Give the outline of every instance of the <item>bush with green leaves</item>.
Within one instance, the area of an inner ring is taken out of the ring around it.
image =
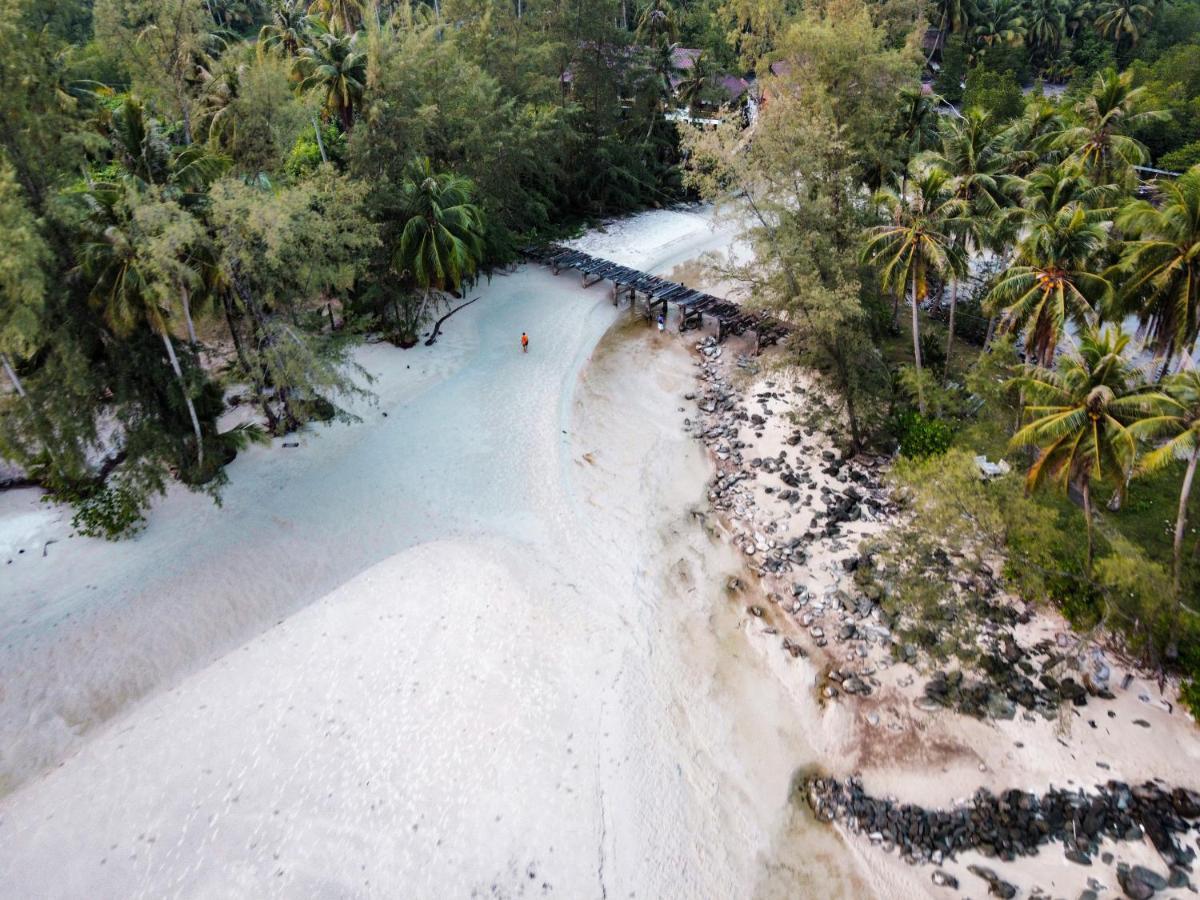
[[[978,630],[983,620],[993,620],[1000,613],[991,592],[996,588],[1014,588],[1029,599],[1040,599],[1039,584],[1022,580],[1024,571],[1041,572],[1048,566],[1043,550],[1048,536],[1059,530],[1055,516],[1026,496],[1016,475],[985,480],[969,451],[951,449],[941,456],[899,459],[889,475],[897,500],[907,513],[868,549],[875,561],[872,570],[884,609],[900,621],[896,632],[930,651],[935,658],[971,659],[977,651]],[[1009,562],[995,578],[996,562],[1005,559]],[[1031,551],[1018,557],[1011,547],[1018,545]],[[962,582],[977,582],[976,588],[960,590]]]
[[[898,438],[901,454],[906,457],[916,459],[943,454],[950,448],[953,438],[953,430],[950,424],[944,420],[927,418],[915,410],[910,409],[899,414],[896,418],[895,430]]]
[[[1158,161],[1158,166],[1169,171],[1183,172],[1195,165],[1200,164],[1200,139],[1187,144],[1162,156]]]
[[[297,178],[313,175],[323,164],[322,147],[327,160],[336,167],[342,168],[346,159],[347,142],[346,137],[335,125],[325,125],[321,130],[321,143],[318,143],[316,132],[311,128],[302,131],[292,147],[284,166],[286,173]]]

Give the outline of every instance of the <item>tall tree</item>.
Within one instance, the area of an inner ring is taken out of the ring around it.
[[[360,0],[313,0],[309,7],[309,13],[323,20],[328,30],[351,36],[362,26],[364,15],[364,3]]]
[[[722,275],[748,288],[753,302],[794,326],[788,345],[797,360],[820,371],[847,418],[851,452],[858,452],[882,424],[892,396],[890,373],[872,337],[865,299],[874,299],[875,292],[861,285],[857,250],[865,212],[859,200],[864,188],[851,161],[852,151],[836,116],[833,100],[820,81],[801,75],[793,82],[790,75],[781,90],[761,112],[749,146],[739,123],[727,121],[715,128],[695,127],[684,129],[688,184],[724,209],[732,208],[743,225],[743,237],[754,249],[753,258]]]
[[[355,416],[337,404],[337,398],[364,393],[353,377],[364,375],[348,356],[353,337],[325,329],[328,302],[345,299],[356,284],[377,241],[376,228],[362,215],[366,185],[337,175],[325,166],[314,178],[280,189],[228,177],[213,184],[210,218],[216,251],[214,283],[226,287],[245,318],[250,339],[243,341],[244,370],[238,373],[252,384],[271,432],[280,435],[312,421],[333,418],[354,422]],[[229,318],[235,334],[241,323]]]
[[[955,238],[961,246],[968,262],[975,251],[989,244],[1000,211],[1007,203],[1002,172],[1005,164],[1002,142],[993,130],[987,113],[977,109],[969,109],[961,119],[946,119],[941,137],[941,151],[932,156],[932,161],[952,176],[954,193],[964,204]],[[950,377],[950,363],[955,331],[955,320],[960,278],[952,277],[946,353],[946,378]]]
[[[1090,91],[1075,108],[1077,124],[1066,129],[1060,137],[1060,145],[1080,161],[1093,180],[1099,184],[1118,183],[1130,186],[1133,174],[1131,166],[1147,164],[1149,155],[1144,145],[1132,136],[1132,132],[1141,125],[1164,120],[1169,114],[1163,111],[1143,108],[1148,98],[1144,87],[1133,87],[1133,71],[1119,73],[1111,68],[1096,74]]]
[[[657,46],[663,43],[671,44],[677,40],[679,31],[678,14],[669,0],[652,0],[639,14],[636,31],[636,40],[650,46]]]
[[[803,97],[814,85],[828,97],[841,136],[851,149],[848,163],[874,188],[880,187],[896,166],[896,114],[900,90],[918,81],[923,57],[913,45],[897,48],[890,43],[885,29],[873,22],[868,6],[856,3],[818,4],[791,22],[779,41],[779,52],[787,67],[786,75],[772,79],[773,91]]]
[[[1119,45],[1126,43],[1132,46],[1138,44],[1153,19],[1154,13],[1153,3],[1142,0],[1101,0],[1095,21],[1096,28],[1102,35],[1111,39]]]
[[[1021,116],[1011,122],[1001,134],[1005,145],[1006,173],[1022,178],[1029,176],[1039,164],[1056,162],[1066,152],[1059,149],[1060,136],[1066,126],[1057,105],[1044,100],[1034,100],[1027,104]]]
[[[690,114],[695,116],[705,104],[712,103],[717,95],[714,83],[715,74],[708,61],[706,54],[702,52],[694,61],[690,69],[683,73],[677,91],[679,101],[684,104]]]
[[[913,160],[922,152],[936,148],[939,142],[939,126],[941,118],[938,112],[938,99],[931,95],[927,95],[918,87],[906,87],[900,91],[898,116],[896,126],[901,178],[901,194],[906,191],[908,172]]]
[[[301,0],[278,0],[271,6],[270,21],[262,26],[259,33],[259,48],[265,51],[278,51],[289,57],[296,56],[307,38],[308,20]]]
[[[89,214],[79,250],[80,268],[91,284],[90,296],[116,335],[128,335],[141,326],[160,338],[188,412],[195,439],[198,471],[204,465],[204,439],[192,395],[178,359],[169,324],[174,300],[196,283],[195,273],[179,259],[174,247],[176,241],[166,233],[175,228],[188,229],[191,219],[170,201],[127,176],[121,182],[98,185],[88,193]]]
[[[1141,461],[1141,469],[1145,472],[1158,471],[1175,461],[1186,461],[1186,466],[1181,486],[1173,539],[1173,578],[1177,602],[1182,602],[1182,575],[1183,543],[1186,530],[1188,506],[1200,456],[1200,372],[1193,370],[1175,374],[1162,383],[1161,388],[1173,405],[1163,410],[1159,421],[1149,423],[1149,429],[1170,435],[1168,440],[1159,447],[1145,455]]]
[[[295,63],[295,69],[300,79],[299,85],[302,90],[314,90],[323,95],[326,110],[339,121],[344,132],[348,132],[353,128],[355,112],[363,98],[367,76],[367,56],[358,46],[358,34],[348,35],[321,28],[315,28],[311,44],[301,49]]]
[[[969,3],[962,0],[937,0],[935,7],[936,16],[932,17],[937,23],[939,33],[944,35],[947,31],[960,32],[965,30],[969,19],[970,7]]]
[[[198,65],[206,62],[212,47],[214,21],[201,2],[194,0],[97,0],[95,10],[96,39],[114,58],[125,59],[134,78],[134,85],[143,97],[158,100],[178,113],[182,121],[184,143],[192,141],[192,105]]]
[[[1117,219],[1117,226],[1127,235],[1120,267],[1128,276],[1122,291],[1138,314],[1140,328],[1145,331],[1156,354],[1163,358],[1162,372],[1166,373],[1173,358],[1194,352],[1200,328],[1200,168],[1199,164],[1176,180],[1162,182],[1155,202],[1135,200],[1125,206]]]
[[[917,372],[918,402],[921,413],[925,412],[924,392],[921,381],[923,375],[920,342],[920,306],[927,294],[928,276],[932,273],[962,277],[966,272],[965,254],[953,231],[960,223],[956,221],[966,210],[967,204],[955,194],[949,173],[935,166],[928,166],[915,173],[906,196],[886,187],[877,193],[875,199],[888,221],[868,229],[863,253],[864,259],[878,266],[883,287],[901,293],[909,286],[912,309],[912,330],[914,361]]]
[[[985,52],[992,47],[1013,46],[1019,44],[1023,39],[1025,32],[1025,20],[1022,14],[1022,5],[1004,0],[980,0],[974,6],[971,17],[970,38],[976,53]]]
[[[464,281],[474,274],[481,260],[483,226],[480,210],[472,202],[473,187],[469,181],[453,174],[435,172],[428,158],[413,162],[403,189],[402,226],[393,256],[393,264],[402,281],[421,291],[422,299],[416,322],[422,321],[434,291],[458,290]]]
[[[1078,352],[1060,357],[1055,368],[1032,367],[1018,380],[1028,401],[1024,411],[1029,420],[1010,440],[1013,447],[1036,446],[1040,453],[1027,474],[1026,485],[1031,490],[1052,482],[1062,490],[1077,489],[1081,495],[1087,533],[1086,570],[1090,574],[1094,554],[1092,488],[1099,483],[1109,483],[1118,494],[1122,493],[1135,464],[1139,425],[1170,404],[1165,396],[1146,387],[1124,353],[1130,337],[1113,327],[1098,334],[1090,331],[1081,337]]]
[[[1061,203],[1064,191],[1078,190],[1081,183],[1063,169],[1051,169],[1027,181],[1021,198],[1025,200],[1025,236],[1020,242],[1015,265],[1004,271],[989,294],[988,306],[1002,315],[1002,329],[1024,331],[1026,354],[1031,354],[1040,366],[1048,367],[1054,359],[1054,351],[1069,321],[1084,330],[1097,323],[1097,311],[1111,295],[1112,287],[1108,279],[1094,271],[1093,263],[1109,235],[1102,217],[1077,200]]]
[[[0,155],[0,229],[5,239],[5,251],[0,257],[0,365],[21,400],[29,405],[28,395],[16,370],[18,361],[31,355],[41,346],[46,283],[44,267],[50,258],[49,249],[38,230],[36,222],[28,207],[11,165]],[[38,412],[30,406],[29,413],[36,416]]]
[[[1026,41],[1045,59],[1057,52],[1065,36],[1067,28],[1067,12],[1070,5],[1069,0],[1029,0],[1026,15]]]

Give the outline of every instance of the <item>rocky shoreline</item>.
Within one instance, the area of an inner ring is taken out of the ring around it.
[[[1067,861],[1086,867],[1101,854],[1101,841],[1139,841],[1148,837],[1169,868],[1165,876],[1141,865],[1118,874],[1127,897],[1150,898],[1158,889],[1191,887],[1191,869],[1197,850],[1176,841],[1196,828],[1200,817],[1200,793],[1183,788],[1168,790],[1151,783],[1133,786],[1112,780],[1092,791],[1050,790],[1040,796],[1016,789],[997,795],[981,789],[969,805],[947,810],[933,810],[867,795],[859,778],[840,780],[814,777],[800,787],[800,794],[821,821],[842,823],[850,833],[864,835],[884,853],[897,852],[907,863],[939,865],[970,849],[1005,861],[1036,854],[1043,844],[1062,843]],[[973,866],[970,871],[989,882],[989,894],[1007,898],[1016,897],[1016,889],[986,867]],[[954,877],[937,868],[930,877],[935,885],[956,887]]]
[[[1117,698],[1174,712],[1169,701],[1155,703],[1129,672],[1117,679],[1106,653],[1058,625],[1052,630],[1038,610],[1004,593],[1000,580],[985,566],[972,573],[958,572],[947,558],[942,575],[957,584],[976,624],[977,658],[969,665],[935,667],[927,652],[907,637],[907,622],[885,608],[889,573],[881,570],[869,539],[881,533],[898,512],[883,479],[889,460],[870,457],[843,459],[826,428],[834,415],[818,384],[802,373],[740,352],[709,337],[696,343],[698,390],[685,396],[697,409],[684,427],[707,448],[717,470],[708,487],[709,511],[729,542],[741,552],[747,572],[727,585],[733,601],[743,604],[752,632],[777,641],[787,658],[804,659],[816,670],[819,702],[847,707],[850,745],[874,745],[890,731],[895,740],[923,745],[928,727],[954,734],[956,720],[1029,729],[1063,728],[1064,717],[1081,719],[1097,734],[1117,728],[1149,729],[1148,720],[1130,717]],[[997,779],[943,810],[870,795],[843,748],[836,748],[841,775],[805,778],[796,795],[824,822],[836,824],[848,838],[887,852],[894,862],[935,865],[928,883],[943,891],[957,890],[959,877],[978,876],[993,896],[1015,897],[1020,890],[987,866],[972,863],[958,877],[941,867],[963,854],[1010,864],[1055,841],[1064,845],[1067,860],[1081,868],[1114,862],[1101,841],[1150,842],[1168,871],[1161,875],[1145,857],[1118,864],[1114,875],[1126,896],[1146,898],[1161,890],[1189,889],[1196,850],[1181,841],[1198,827],[1200,795],[1186,787],[1168,788],[1161,782],[1110,781],[1089,790],[1087,776],[1041,794],[1006,787]],[[1096,897],[1105,884],[1089,874],[1081,895]],[[1091,719],[1081,710],[1092,702],[1101,706]],[[1045,896],[1039,886],[1025,884],[1029,896]],[[1056,732],[1056,749],[1069,747]],[[974,755],[968,742],[958,752]]]
[[[881,459],[843,460],[817,423],[828,411],[818,392],[801,382],[789,384],[769,378],[749,397],[733,383],[731,368],[751,379],[758,373],[757,362],[743,355],[731,365],[725,358],[726,347],[709,338],[698,344],[700,391],[685,398],[696,402],[700,419],[685,421],[692,434],[708,446],[718,471],[708,488],[708,501],[753,573],[763,580],[773,613],[757,603],[747,606],[747,613],[766,622],[770,634],[774,616],[786,616],[806,631],[814,646],[823,649],[831,643],[848,645],[847,666],[831,673],[847,692],[869,693],[870,668],[860,664],[871,656],[870,647],[886,647],[892,636],[878,601],[865,595],[853,600],[841,587],[842,578],[857,562],[857,541],[869,528],[887,518],[893,508],[880,481]],[[771,446],[772,455],[747,456],[748,442],[763,438],[768,429],[779,432],[778,448]],[[808,580],[790,581],[787,576],[798,571],[810,576],[814,570],[824,573],[818,590]],[[805,649],[786,636],[781,647],[793,657],[806,655]],[[828,686],[827,697],[837,696],[837,686]]]

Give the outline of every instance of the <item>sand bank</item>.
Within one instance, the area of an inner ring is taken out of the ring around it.
[[[435,348],[366,347],[360,360],[377,376],[378,404],[361,407],[364,424],[313,431],[294,449],[256,448],[236,460],[223,509],[176,491],[156,507],[145,534],[125,545],[66,538],[63,521],[46,511],[41,535],[62,535],[46,556],[14,562],[4,596],[1,717],[10,794],[0,802],[1,896],[584,896],[729,897],[859,894],[865,889],[834,832],[814,826],[788,797],[796,768],[815,762],[794,697],[744,643],[749,619],[728,603],[723,587],[739,562],[690,512],[702,507],[711,464],[682,426],[695,367],[685,344],[623,321],[600,286],[584,292],[575,280],[528,268],[482,288],[484,299],[453,317]],[[633,265],[670,267],[725,240],[701,213],[681,212],[639,217],[634,254],[602,251]],[[529,355],[519,354],[516,339],[524,329],[533,339]]]

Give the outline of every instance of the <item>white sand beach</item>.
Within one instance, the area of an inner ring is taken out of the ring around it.
[[[827,535],[809,532],[849,485],[824,470],[833,443],[821,427],[798,429],[823,404],[821,383],[768,355],[751,363],[744,339],[695,353],[695,335],[660,334],[627,308],[614,309],[607,283],[583,289],[577,274],[528,266],[479,286],[433,347],[363,346],[357,359],[375,378],[360,423],[313,429],[244,453],[232,464],[222,507],[177,489],[156,505],[144,533],[118,545],[71,536],[69,515],[23,490],[0,495],[0,897],[564,897],[745,898],[954,896],[931,882],[931,869],[883,852],[856,829],[816,824],[796,789],[806,775],[860,776],[870,794],[933,807],[965,803],[976,789],[1088,787],[1109,777],[1192,785],[1200,752],[1194,723],[1136,671],[1107,707],[1065,710],[1063,720],[984,721],[920,705],[926,672],[893,660],[876,615],[847,639],[836,594],[854,587],[846,566],[862,538],[887,528],[880,485],[862,516]],[[646,213],[590,233],[575,244],[597,255],[692,282],[705,276],[699,257],[733,247],[735,230],[694,209]],[[1115,884],[1112,868],[1080,868],[1052,845],[1001,870],[1022,893],[1076,896],[1092,883]],[[735,450],[708,427],[722,416],[705,400],[717,379],[758,414]],[[966,866],[987,860],[972,851],[942,865],[971,897],[987,888]],[[1148,840],[1111,845],[1114,861],[1158,866]],[[874,686],[867,696],[830,691],[832,670],[857,671]],[[785,461],[810,480],[803,501],[779,493],[778,468]],[[1057,640],[1066,623],[1040,611],[1022,638]],[[771,573],[766,561],[801,535],[804,561]],[[734,491],[713,477],[745,470],[756,470]],[[853,466],[882,472],[885,460],[860,459]]]
[[[145,533],[123,545],[71,537],[68,519],[24,491],[0,496],[0,548],[8,554],[0,613],[0,867],[5,897],[409,896],[721,897],[858,895],[867,890],[835,832],[812,824],[788,796],[796,768],[816,762],[795,706],[816,701],[785,689],[743,638],[747,618],[723,598],[725,580],[740,562],[689,513],[702,505],[711,463],[681,428],[695,369],[686,342],[623,322],[602,285],[582,291],[576,276],[531,267],[478,286],[483,299],[450,319],[438,344],[403,352],[385,344],[364,348],[358,359],[375,377],[376,404],[361,404],[362,423],[306,431],[295,448],[254,448],[233,463],[222,508],[178,490],[156,505]],[[654,212],[623,224],[619,241],[591,235],[594,252],[661,272],[728,241],[704,212]],[[532,337],[528,356],[517,349],[522,330]]]

